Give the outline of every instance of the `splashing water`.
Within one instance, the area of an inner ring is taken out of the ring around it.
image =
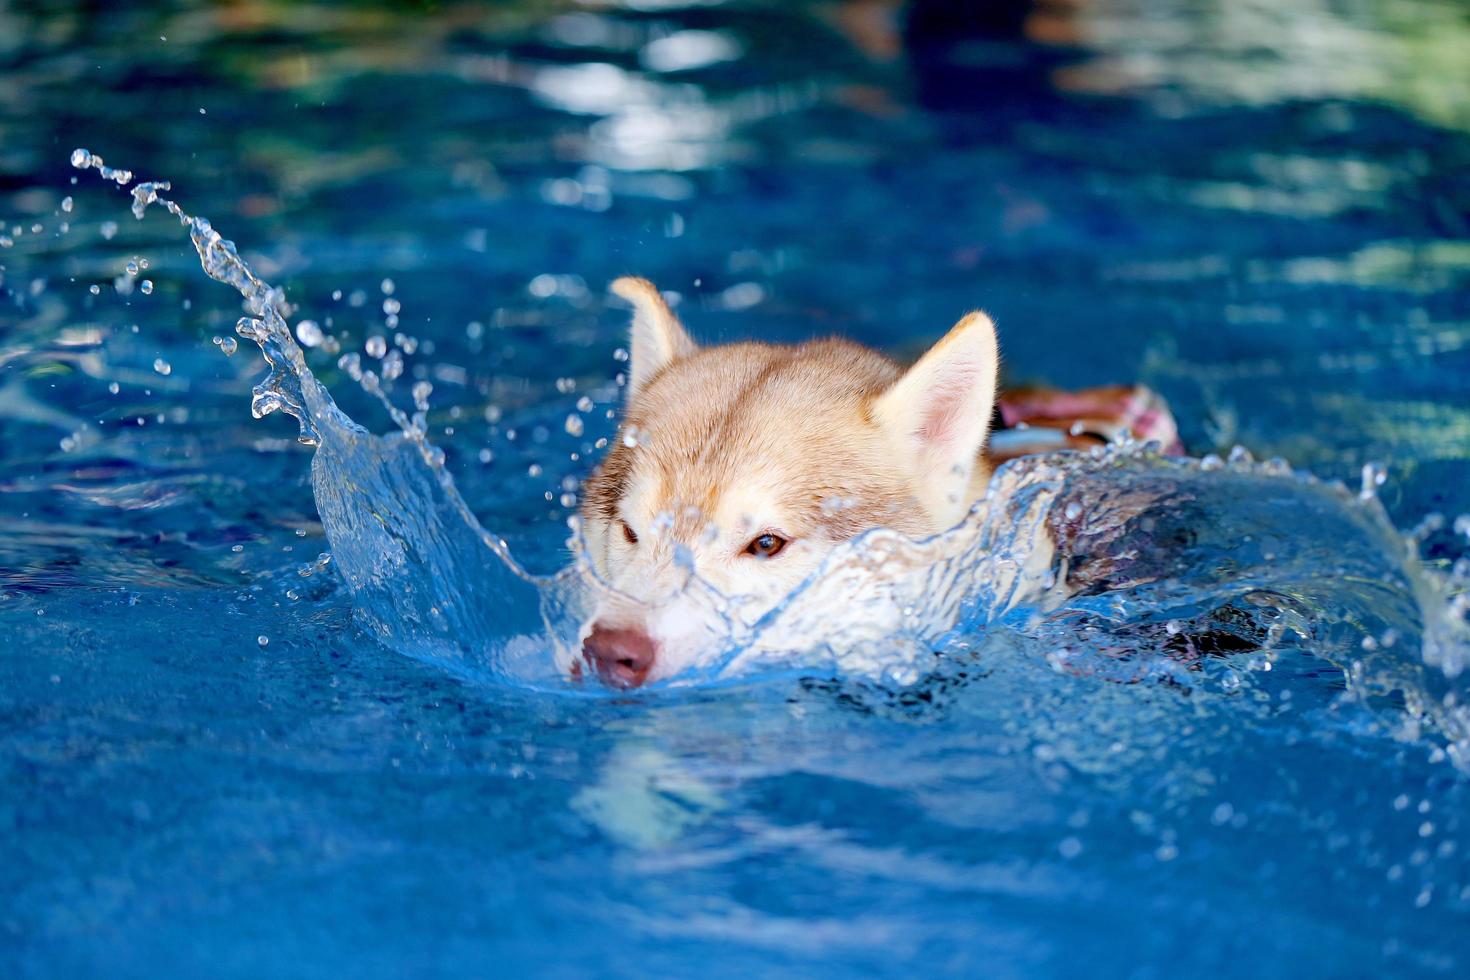
[[[1057,671],[1228,691],[1292,653],[1306,653],[1340,669],[1352,697],[1402,696],[1399,729],[1411,738],[1437,731],[1449,759],[1470,770],[1470,700],[1456,683],[1470,663],[1470,558],[1441,574],[1420,566],[1413,540],[1396,533],[1377,499],[1383,469],[1365,466],[1361,494],[1293,471],[1281,462],[1255,463],[1246,452],[1181,461],[1127,441],[1090,454],[1065,453],[1019,459],[1001,468],[966,523],[923,542],[878,529],[834,551],[822,568],[774,609],[748,619],[739,605],[693,578],[679,599],[698,621],[696,666],[671,683],[709,682],[762,669],[865,678],[893,687],[922,686],[959,664],[1017,655],[1041,657]],[[185,225],[207,275],[239,291],[248,311],[235,330],[260,348],[270,370],[252,392],[255,417],[282,411],[298,420],[300,441],[314,447],[311,484],[333,555],[363,625],[390,646],[471,677],[567,688],[563,678],[579,654],[579,630],[604,591],[581,559],[553,578],[530,576],[472,515],[426,433],[427,387],[415,388],[413,417],[393,405],[369,370],[352,372],[389,412],[398,430],[375,436],[346,416],[313,375],[286,320],[292,310],[281,291],[260,279],[210,224],[161,195],[167,181],[133,185],[133,214],[140,219],[157,203]],[[133,177],[79,148],[71,161],[123,186]]]
[[[300,442],[313,447],[312,488],[337,568],[348,585],[360,622],[389,645],[473,676],[497,673],[497,661],[518,636],[539,631],[535,614],[542,592],[552,592],[551,583],[536,581],[517,566],[503,545],[482,529],[458,494],[438,452],[427,440],[424,429],[391,403],[371,379],[364,387],[378,396],[400,428],[391,435],[375,436],[345,416],[311,371],[286,321],[292,310],[282,291],[257,277],[231,242],[221,237],[206,218],[188,215],[176,202],[158,195],[171,184],[158,180],[133,186],[133,215],[141,220],[150,206],[158,203],[186,227],[206,275],[239,291],[250,314],[237,322],[236,333],[258,345],[270,371],[253,389],[251,411],[257,419],[280,410],[298,421]],[[125,185],[132,174],[107,167],[101,157],[79,148],[72,155],[73,166],[96,169],[104,177]],[[230,353],[234,342],[226,337],[219,345]],[[495,604],[474,599],[494,595]]]

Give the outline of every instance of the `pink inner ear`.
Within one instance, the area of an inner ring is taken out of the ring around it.
[[[925,403],[915,435],[926,448],[939,449],[953,449],[961,436],[975,421],[966,417],[973,400],[975,382],[980,373],[980,364],[963,361],[940,373],[925,396]]]

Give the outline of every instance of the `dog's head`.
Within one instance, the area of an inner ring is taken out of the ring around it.
[[[618,438],[585,489],[581,513],[586,554],[597,574],[620,595],[605,600],[583,638],[583,659],[608,683],[626,688],[678,673],[692,656],[680,643],[697,625],[681,594],[691,573],[739,603],[746,618],[772,608],[808,575],[837,544],[878,525],[921,537],[949,528],[963,519],[986,476],[980,459],[995,399],[997,352],[993,323],[982,313],[970,313],[907,371],[859,344],[833,339],[788,346],[746,343],[701,348],[694,343],[653,284],[624,277],[611,288],[634,306],[627,398]]]

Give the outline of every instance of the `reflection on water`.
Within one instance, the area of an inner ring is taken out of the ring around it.
[[[1470,129],[1470,112],[1455,90],[1463,81],[1468,31],[1461,6],[1450,1],[1428,0],[1346,8],[1319,0],[1289,4],[1249,0],[1198,0],[1185,6],[1182,17],[1178,5],[1136,0],[1106,0],[1078,4],[1073,30],[1097,56],[1058,80],[1062,87],[1086,93],[1146,92],[1154,110],[1171,116],[1225,107],[1336,100],[1394,105],[1429,123],[1461,130]]]

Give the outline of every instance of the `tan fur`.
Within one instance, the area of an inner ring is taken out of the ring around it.
[[[768,608],[806,577],[836,544],[878,525],[921,537],[947,529],[961,519],[989,477],[981,455],[994,399],[996,360],[993,325],[982,313],[967,316],[908,372],[876,351],[842,339],[825,339],[792,346],[753,343],[698,348],[653,286],[644,280],[622,279],[612,290],[635,305],[630,386],[618,439],[585,489],[581,513],[588,558],[605,582],[634,601],[658,602],[677,592],[685,579],[676,557],[682,552],[704,580],[757,609]],[[605,607],[599,617],[637,624],[655,634],[657,623],[627,602]],[[766,532],[790,541],[778,555],[765,560],[746,553],[748,542]],[[661,652],[652,676],[666,676],[678,667],[667,636],[656,636]],[[624,539],[624,522],[638,535],[636,545]]]

